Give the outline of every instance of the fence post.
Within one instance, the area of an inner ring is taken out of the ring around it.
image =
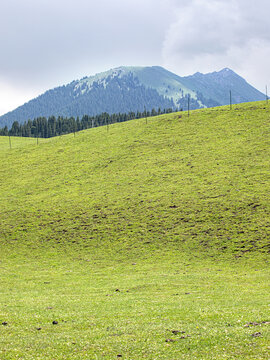
[[[144,105],[145,116],[145,120],[147,125],[147,116],[146,107]]]

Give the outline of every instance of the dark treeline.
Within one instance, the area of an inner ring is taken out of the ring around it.
[[[47,119],[46,117],[39,117],[33,120],[29,120],[21,124],[17,121],[14,121],[10,130],[6,127],[0,129],[0,136],[11,136],[34,137],[47,138],[75,132],[82,130],[100,126],[108,125],[119,122],[124,122],[129,120],[143,118],[172,112],[173,110],[170,108],[162,110],[159,107],[158,111],[152,108],[152,111],[121,113],[111,115],[105,112],[99,115],[93,116],[84,115],[81,119],[78,116],[75,120],[74,116],[69,118],[58,116],[60,117],[51,116]]]

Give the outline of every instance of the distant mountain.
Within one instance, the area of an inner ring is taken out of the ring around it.
[[[236,103],[263,100],[265,96],[250,85],[242,78],[234,72],[227,68],[220,71],[207,74],[197,73],[191,76],[181,77],[159,66],[151,67],[121,67],[78,80],[62,86],[47,91],[38,97],[10,112],[0,117],[0,127],[6,125],[10,127],[14,121],[22,122],[42,116],[48,117],[52,115],[56,116],[81,117],[86,114],[95,115],[104,112],[113,113],[135,111],[143,111],[144,107],[148,110],[162,108],[186,109],[189,95],[191,109],[229,104],[229,90],[232,90],[232,102]]]
[[[206,74],[202,74],[198,72],[191,76],[183,77],[182,81],[189,89],[194,89],[197,94],[201,94],[203,98],[211,100],[216,102],[221,105],[227,105],[229,102],[229,91],[232,91],[232,103],[238,103],[265,100],[265,95],[250,85],[241,77],[231,70],[226,68],[218,72],[214,72]]]

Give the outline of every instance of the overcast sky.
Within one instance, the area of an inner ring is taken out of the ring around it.
[[[270,7],[270,0],[113,0],[0,0],[0,114],[6,113],[48,89],[67,83],[73,80],[123,65],[160,65],[181,76],[192,74],[198,71],[202,73],[216,71],[228,66],[261,91],[265,92],[265,85],[270,86],[270,23],[269,19]]]

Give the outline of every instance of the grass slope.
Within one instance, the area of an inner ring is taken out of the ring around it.
[[[238,105],[231,111],[226,107],[193,111],[189,118],[186,113],[164,115],[147,120],[142,119],[100,128],[52,139],[42,140],[12,138],[12,150],[6,137],[0,138],[1,159],[0,254],[0,286],[1,290],[0,315],[1,359],[113,359],[121,356],[126,359],[245,359],[268,359],[269,328],[267,280],[269,276],[268,252],[270,226],[269,181],[269,156],[270,112],[263,102]]]

